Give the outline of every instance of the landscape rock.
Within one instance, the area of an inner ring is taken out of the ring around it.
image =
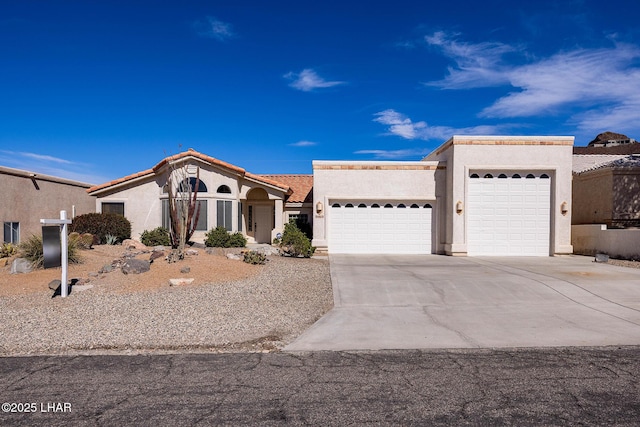
[[[99,272],[100,273],[108,273],[114,270],[114,269],[113,265],[109,264],[105,264]],[[91,276],[91,273],[88,274]]]
[[[169,285],[172,286],[181,286],[188,285],[193,283],[195,279],[193,278],[177,278],[175,279],[169,279]]]
[[[157,245],[152,248],[153,251],[157,251],[159,252],[164,251],[166,250],[165,246],[161,245]]]
[[[186,274],[190,272],[191,270],[189,266],[184,266],[186,267],[181,268],[180,272],[184,274]]]
[[[150,270],[150,261],[145,260],[133,259],[127,259],[123,264],[121,268],[124,274],[138,274],[146,272]]]
[[[59,288],[61,284],[61,280],[52,280],[49,284],[48,286],[50,290],[55,291]]]
[[[77,284],[72,287],[73,292],[75,292],[87,290],[93,288],[93,285],[89,284],[83,284],[81,285]]]
[[[148,250],[148,247],[142,243],[138,241],[131,239],[127,239],[122,242],[122,246],[127,250],[132,250],[130,249],[137,250]]]
[[[33,271],[32,263],[28,260],[24,258],[16,258],[12,263],[10,272],[11,274],[28,273]]]
[[[194,256],[195,256],[199,255],[199,251],[195,249],[188,249],[185,251],[185,255]]]
[[[150,261],[152,261],[158,258],[161,258],[166,256],[166,254],[164,251],[164,250],[159,251],[155,249],[154,249],[151,254],[150,257]]]
[[[241,260],[244,258],[238,254],[231,253],[227,253],[229,254],[226,254],[226,257],[231,260]]]

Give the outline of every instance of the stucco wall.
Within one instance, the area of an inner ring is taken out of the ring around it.
[[[551,254],[572,253],[571,240],[571,204],[572,154],[573,137],[483,136],[454,136],[425,159],[430,160],[447,160],[447,194],[445,208],[445,253],[452,255],[462,255],[467,253],[467,221],[465,209],[460,215],[455,213],[457,201],[462,202],[464,208],[467,204],[467,191],[470,172],[475,170],[516,171],[534,170],[547,172],[552,180],[551,221]],[[560,214],[560,207],[563,202],[567,203],[570,211],[565,215]]]
[[[613,176],[610,170],[600,170],[574,176],[573,179],[573,202],[574,210],[572,220],[573,224],[606,224],[612,218],[613,196]]]
[[[74,211],[77,215],[95,212],[95,198],[86,193],[89,184],[73,183],[72,181],[60,182],[40,177],[19,176],[0,172],[0,186],[3,190],[0,206],[0,222],[20,222],[20,240],[23,241],[33,234],[41,235],[41,229],[40,218],[59,218],[61,209],[67,211],[67,217],[71,219]]]
[[[329,218],[326,212],[334,200],[353,200],[357,201],[374,200],[406,201],[410,200],[431,201],[433,206],[438,204],[436,186],[436,172],[442,172],[438,168],[439,162],[366,162],[314,161],[314,192],[313,245],[321,250],[327,248],[328,244],[326,233]],[[322,203],[324,209],[322,213],[317,213],[317,206],[318,202]],[[444,164],[439,166],[444,169]]]
[[[640,229],[607,229],[606,225],[602,224],[594,224],[590,225],[572,225],[572,242],[574,249],[574,253],[585,255],[594,255],[597,253],[604,253],[616,258],[631,259],[640,259]]]

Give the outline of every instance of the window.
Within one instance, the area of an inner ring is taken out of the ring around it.
[[[349,203],[348,202],[345,206],[345,208],[352,208],[354,207],[353,204]]]
[[[411,205],[410,208],[419,208],[419,207],[418,205],[414,203],[414,204]]]
[[[394,207],[390,204],[389,203],[385,204],[384,208],[390,208]]]
[[[358,206],[358,208],[366,208],[366,204],[362,203],[361,202]]]
[[[232,201],[222,200],[217,200],[217,226],[223,226],[228,231],[232,231]]]
[[[379,208],[380,206],[376,203],[375,203],[371,205],[371,208]]]
[[[426,204],[422,207],[425,208],[431,208],[433,207],[429,204]]]
[[[547,174],[543,174],[539,177],[542,179],[549,179],[549,176]]]
[[[19,243],[19,222],[4,222],[4,243],[8,243],[17,244]]]
[[[501,173],[498,177],[499,179],[503,179],[507,178],[507,175],[503,173]]]
[[[207,200],[197,200],[196,213],[199,205],[199,214],[197,219],[198,221],[196,225],[196,231],[207,231]],[[165,199],[166,200],[162,200],[162,226],[168,230],[171,230],[171,222],[169,210],[169,201]],[[196,215],[194,212],[194,220]],[[181,202],[177,201],[179,203]]]
[[[102,206],[101,209],[102,213],[111,213],[118,214],[124,216],[124,203],[122,202],[103,202],[101,206]]]
[[[476,173],[475,173],[471,175],[470,178],[479,178],[479,175]]]
[[[198,193],[203,193],[209,191],[203,181],[198,179],[194,177],[190,177],[184,179],[179,186],[179,192],[188,192],[189,190],[196,193],[196,187]],[[197,183],[197,188],[196,186]]]
[[[515,174],[511,177],[515,179],[520,179],[521,177],[520,175],[516,173],[517,174]]]
[[[402,204],[398,204],[397,208],[406,208],[406,207],[405,205],[401,203]]]
[[[332,207],[337,208],[341,207],[339,203],[334,203],[333,202]]]
[[[243,207],[242,202],[238,202],[237,228],[239,232],[242,232],[243,228],[242,223],[242,213]]]
[[[536,177],[532,174],[529,174],[525,177],[528,179],[532,179]]]
[[[293,220],[297,222],[296,223],[300,222],[301,223],[308,223],[308,214],[289,214],[289,221]]]
[[[226,185],[220,185],[217,189],[217,193],[227,194],[231,194],[231,188]]]
[[[493,178],[493,175],[489,173],[488,173],[484,175],[484,178]]]

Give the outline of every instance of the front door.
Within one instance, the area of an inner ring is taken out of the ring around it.
[[[257,243],[271,243],[272,219],[272,207],[267,205],[255,205],[255,214],[254,225],[255,239]]]

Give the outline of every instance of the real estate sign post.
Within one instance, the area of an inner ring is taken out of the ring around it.
[[[68,294],[68,235],[67,231],[68,225],[73,222],[67,218],[67,212],[63,210],[60,213],[60,219],[41,219],[40,222],[43,226],[43,248],[44,264],[45,268],[61,266],[61,297],[65,298]],[[59,231],[59,235],[52,229],[52,225],[54,230],[58,225]]]

